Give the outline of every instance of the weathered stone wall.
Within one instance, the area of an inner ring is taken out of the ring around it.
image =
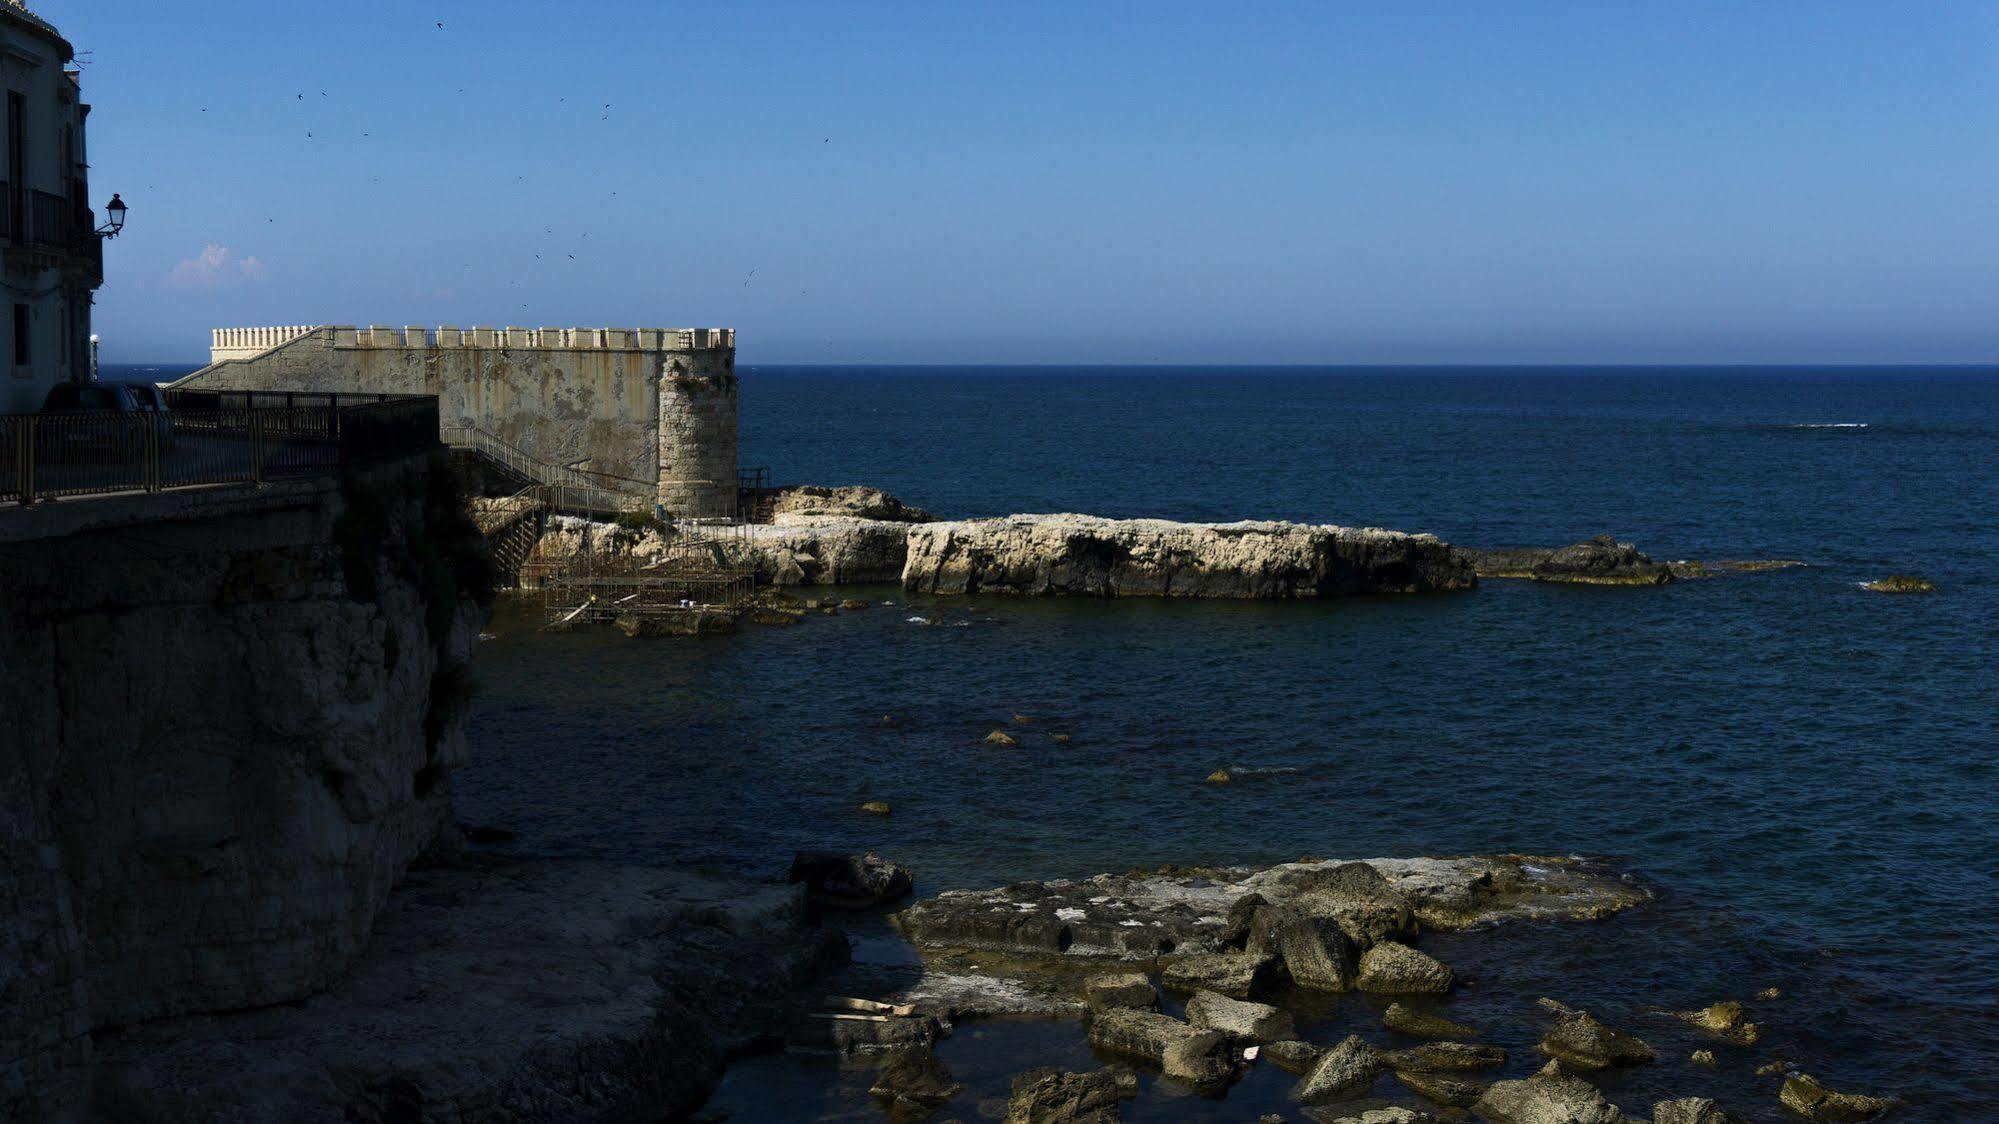
[[[734,332],[726,329],[438,328],[299,327],[215,330],[211,365],[174,384],[189,389],[431,394],[438,396],[443,428],[477,427],[549,464],[581,462],[583,467],[647,483],[661,481],[661,503],[693,503],[722,514],[733,513],[736,481]],[[667,478],[724,482],[666,495]]]
[[[0,709],[8,728],[0,758],[0,1118],[59,1118],[79,1103],[92,1030],[185,1012],[239,1008],[294,999],[330,985],[360,952],[389,891],[415,857],[451,834],[449,772],[463,760],[471,649],[482,619],[480,557],[440,462],[414,461],[383,467],[344,483],[312,482],[200,495],[73,501],[0,527]]]

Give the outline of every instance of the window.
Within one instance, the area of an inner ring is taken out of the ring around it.
[[[31,361],[30,334],[31,330],[30,324],[31,316],[29,305],[17,303],[13,305],[13,328],[14,362],[16,367],[23,367],[29,365]]]

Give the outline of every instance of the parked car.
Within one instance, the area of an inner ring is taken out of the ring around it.
[[[138,460],[143,453],[145,427],[149,425],[158,433],[161,451],[171,450],[174,443],[174,425],[163,395],[154,384],[99,383],[61,383],[50,389],[40,412],[46,415],[78,415],[36,429],[37,442],[44,445],[41,455],[53,460]]]
[[[162,451],[170,451],[174,448],[176,428],[173,417],[164,393],[158,384],[150,382],[114,382],[97,384],[123,387],[131,393],[140,410],[154,414],[154,422],[160,433],[160,444]]]

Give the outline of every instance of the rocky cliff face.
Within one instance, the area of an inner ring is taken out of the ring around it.
[[[903,583],[912,592],[956,594],[1007,593],[1034,595],[1141,596],[1270,599],[1467,589],[1476,583],[1470,562],[1436,537],[1381,530],[1266,522],[1192,524],[1153,520],[1119,520],[1064,514],[911,525]]]
[[[418,461],[384,467],[346,481],[271,486],[229,506],[195,509],[175,496],[145,497],[157,509],[123,525],[6,542],[0,558],[0,708],[11,728],[0,761],[0,1117],[59,1115],[78,1100],[90,1031],[168,1015],[278,1003],[325,988],[356,959],[389,892],[411,861],[450,833],[449,772],[464,759],[463,720],[471,692],[467,664],[490,593],[481,548],[441,464]]]

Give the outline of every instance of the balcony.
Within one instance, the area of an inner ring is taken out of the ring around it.
[[[65,261],[76,262],[95,284],[102,283],[102,241],[95,236],[93,213],[63,195],[18,187],[0,181],[0,242],[9,250],[52,259],[39,264],[54,266]]]

